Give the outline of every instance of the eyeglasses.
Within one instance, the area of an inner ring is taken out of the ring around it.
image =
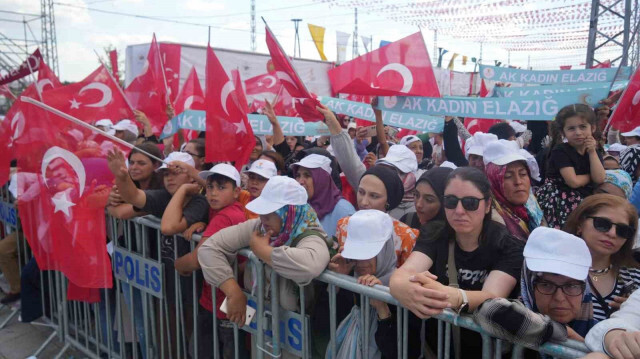
[[[479,204],[482,200],[486,200],[486,198],[482,198],[468,197],[459,198],[453,195],[446,195],[443,202],[445,209],[455,209],[457,206],[459,201],[461,202],[464,209],[468,211],[475,211],[479,208]]]
[[[201,156],[197,154],[195,154],[187,151],[183,151],[181,152],[186,153],[192,156],[193,157],[203,157],[205,156]]]
[[[558,285],[554,283],[540,280],[533,283],[535,289],[540,293],[544,295],[554,295],[558,289],[558,288],[562,288],[563,293],[569,296],[578,296],[583,294],[585,290],[585,283],[569,283],[561,285]]]
[[[620,237],[625,239],[630,240],[634,239],[635,233],[635,228],[631,226],[623,224],[615,223],[608,219],[603,217],[598,217],[592,216],[587,218],[593,219],[593,226],[597,231],[605,233],[609,231],[614,224],[616,227],[616,235]]]

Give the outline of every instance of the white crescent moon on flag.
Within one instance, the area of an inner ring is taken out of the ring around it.
[[[380,69],[376,77],[378,77],[383,73],[387,71],[394,71],[398,73],[402,76],[403,80],[403,87],[399,90],[402,92],[407,93],[411,90],[413,83],[413,77],[411,72],[406,66],[399,63],[389,63]]]
[[[231,80],[228,80],[223,87],[221,91],[221,102],[223,109],[227,115],[229,115],[226,104],[229,94],[235,89],[233,84]]]
[[[272,88],[277,82],[277,81],[273,76],[269,75],[265,76],[265,79],[268,79],[270,82],[271,83],[265,86],[267,88]]]
[[[204,103],[204,99],[200,96],[197,96],[194,95],[187,97],[185,100],[183,108],[186,110],[187,109],[191,109],[191,106],[194,102],[203,104]]]
[[[10,124],[11,128],[14,132],[13,137],[13,139],[17,139],[22,133],[25,127],[25,121],[24,116],[21,111],[18,111],[13,117]]]
[[[46,151],[43,157],[42,161],[41,172],[46,184],[46,170],[49,164],[56,158],[60,158],[66,161],[73,169],[76,173],[78,178],[79,184],[79,196],[82,195],[84,190],[86,177],[86,173],[83,165],[80,159],[74,154],[67,150],[57,146],[53,146]]]
[[[286,81],[290,83],[297,89],[298,89],[298,87],[292,78],[286,73],[282,71],[277,71],[276,73],[276,77],[281,81]]]
[[[43,89],[46,85],[53,87],[53,84],[51,80],[49,79],[42,79],[44,80],[39,80],[36,84],[37,89],[39,93],[42,93]]]
[[[467,124],[466,129],[467,127],[467,131],[468,130],[477,125],[479,120],[475,119],[471,121]]]
[[[89,107],[103,107],[109,103],[112,99],[112,92],[110,88],[105,84],[98,82],[93,82],[83,87],[79,92],[79,95],[82,95],[83,92],[90,89],[94,89],[102,92],[102,99],[98,102],[91,104],[83,105]]]

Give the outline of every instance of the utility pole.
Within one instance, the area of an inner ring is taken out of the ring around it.
[[[57,45],[55,25],[55,20],[53,8],[53,0],[41,0],[42,30],[43,56],[45,60],[54,72],[55,74],[59,76]]]
[[[250,6],[251,10],[251,17],[250,21],[251,31],[251,49],[254,53],[257,49],[256,42],[256,15],[255,0],[251,0]]]
[[[355,58],[359,56],[358,47],[358,12],[356,7],[355,10],[355,17],[354,28],[353,41],[353,45],[352,58]]]
[[[295,31],[294,44],[294,52],[293,57],[296,57],[296,51],[297,53],[297,57],[301,57],[301,52],[299,34],[299,22],[303,20],[302,19],[296,18],[297,19],[292,19],[290,20],[294,22]]]
[[[433,64],[437,63],[438,59],[437,57],[438,55],[437,36],[437,29],[434,29],[434,49],[432,54],[433,58],[432,64]]]
[[[631,26],[631,20],[633,7],[632,0],[619,0],[614,4],[624,3],[624,11],[619,11],[613,10],[610,1],[592,0],[588,44],[586,56],[586,69],[590,68],[607,60],[611,60],[612,64],[620,59],[619,66],[625,66],[628,64],[630,44],[631,31],[634,27]],[[613,59],[603,58],[595,53],[606,45],[608,50],[611,44],[619,46],[620,56]],[[606,22],[601,26],[608,27],[616,25],[622,25],[623,30],[609,37],[605,30],[599,29],[599,19],[602,18]]]

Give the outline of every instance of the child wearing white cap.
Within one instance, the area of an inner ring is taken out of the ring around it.
[[[209,223],[200,223],[196,231],[200,231],[206,227],[201,240],[193,251],[175,260],[175,269],[182,275],[189,275],[193,272],[200,269],[197,256],[200,248],[209,238],[222,229],[241,223],[245,221],[244,207],[237,201],[240,193],[240,175],[236,168],[228,164],[218,164],[209,170],[200,172],[199,176],[206,181],[206,197],[211,210]],[[196,184],[183,184],[173,197],[161,221],[169,221],[173,218],[181,218],[182,208],[186,196],[199,193],[201,187]],[[223,293],[218,289],[216,293],[217,304],[216,313],[219,320],[218,325],[218,330],[223,338],[233,338],[233,331],[225,314],[220,311],[219,307],[225,299]],[[214,313],[211,289],[208,283],[204,282],[199,303],[203,309],[210,313]],[[199,331],[206,336],[212,333],[213,318],[209,313],[200,317],[198,321]],[[204,357],[210,350],[211,344],[203,341],[198,346],[198,354]],[[232,353],[234,349],[234,343],[222,340],[222,353]],[[241,358],[247,355],[245,345],[239,345]],[[240,333],[239,343],[244,343],[244,334]]]
[[[320,225],[315,212],[307,202],[307,192],[292,178],[281,176],[273,176],[266,184],[260,196],[247,205],[248,209],[261,216],[257,219],[253,219],[218,232],[208,239],[198,250],[198,259],[205,278],[209,283],[220,288],[227,297],[227,313],[229,320],[243,326],[245,322],[247,299],[234,275],[231,263],[235,258],[239,249],[249,246],[257,257],[267,264],[265,271],[265,280],[269,280],[271,270],[275,270],[283,279],[280,283],[280,304],[285,310],[300,311],[298,296],[294,294],[298,289],[298,284],[308,284],[325,269],[329,261],[327,237]],[[253,287],[250,282],[246,288]]]

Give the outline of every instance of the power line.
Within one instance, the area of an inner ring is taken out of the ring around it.
[[[171,18],[203,18],[201,19],[210,18],[221,18],[233,16],[250,15],[250,12],[241,12],[237,13],[226,14],[216,15],[207,15],[197,16],[193,15],[183,16],[171,16]],[[321,3],[310,3],[308,4],[296,5],[283,7],[275,8],[260,10],[261,13],[289,9],[305,7],[316,5],[318,5]],[[164,16],[157,16],[162,17],[167,18]]]

